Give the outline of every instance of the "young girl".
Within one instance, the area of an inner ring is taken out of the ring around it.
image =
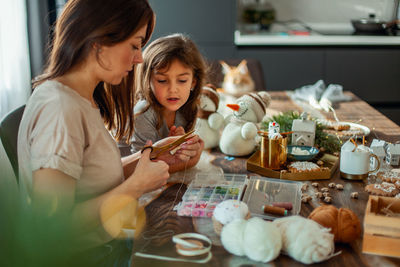
[[[135,132],[130,140],[132,153],[138,151],[145,145],[147,139],[155,142],[168,136],[180,135],[194,128],[196,119],[197,109],[201,89],[203,85],[205,77],[205,63],[199,51],[194,43],[188,37],[181,34],[174,34],[168,36],[162,37],[152,42],[143,52],[143,63],[139,65],[136,79],[137,83],[137,98],[139,101],[136,105],[134,110],[135,116]],[[190,167],[196,164],[200,156],[198,152],[198,157],[190,159],[186,166]],[[182,164],[180,167],[185,168]]]

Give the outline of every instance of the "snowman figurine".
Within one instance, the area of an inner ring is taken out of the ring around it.
[[[224,119],[222,115],[217,112],[218,107],[219,103],[219,96],[214,86],[210,84],[208,84],[202,88],[200,99],[200,107],[196,124],[196,132],[199,136],[204,142],[204,149],[210,149],[218,146],[220,137],[220,131],[224,124]]]
[[[220,150],[225,154],[233,156],[244,156],[248,155],[254,151],[257,143],[255,139],[258,129],[256,124],[260,123],[265,115],[266,111],[271,99],[268,93],[264,91],[253,93],[248,93],[237,99],[236,104],[228,104],[227,106],[233,110],[233,114],[229,117],[229,121],[225,127],[222,133],[219,144]]]
[[[280,126],[277,122],[273,121],[274,122],[269,122],[268,131],[268,138],[274,140],[272,139],[277,139],[282,138],[282,135],[280,133]]]

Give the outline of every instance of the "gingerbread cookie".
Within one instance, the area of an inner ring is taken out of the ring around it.
[[[370,184],[366,186],[365,187],[365,191],[366,191],[370,194],[379,196],[383,196],[392,197],[396,195],[400,192],[400,190],[396,188],[396,186],[392,183],[383,182],[380,184]]]
[[[398,181],[394,182],[394,184],[399,190],[400,188],[400,180],[396,180]]]
[[[341,123],[335,123],[337,124],[333,124],[333,129],[337,131],[341,131],[350,130],[350,126],[349,124]]]
[[[296,162],[292,162],[288,167],[288,170],[293,173],[303,172],[307,172],[318,171],[322,169],[316,164],[312,162],[302,161],[294,161]]]
[[[391,170],[389,171],[378,172],[377,177],[381,179],[382,181],[391,183],[395,183],[400,181],[400,173]]]

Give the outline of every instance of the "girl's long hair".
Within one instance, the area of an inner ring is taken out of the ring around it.
[[[43,74],[35,78],[32,84],[34,88],[48,79],[53,79],[63,75],[86,59],[93,48],[95,44],[101,46],[112,46],[126,40],[142,27],[147,25],[147,30],[143,45],[149,40],[154,28],[155,16],[147,0],[68,0],[55,26],[54,37],[49,46],[50,53],[46,68]],[[113,85],[102,82],[97,85],[94,92],[94,99],[99,108],[107,129],[113,132],[115,138],[119,140],[124,136],[128,137],[132,136],[134,129],[133,109],[134,103],[134,79],[135,67],[119,85]],[[95,55],[99,61],[98,54]]]
[[[138,114],[144,113],[151,105],[158,117],[156,128],[160,129],[163,122],[162,111],[163,107],[156,99],[151,89],[151,80],[152,74],[156,71],[164,68],[168,69],[173,60],[177,59],[184,65],[192,69],[194,78],[196,82],[195,86],[191,92],[186,103],[179,109],[187,122],[188,122],[184,131],[188,131],[194,128],[198,109],[198,104],[201,90],[205,82],[206,66],[203,58],[196,45],[189,37],[182,34],[172,34],[155,40],[149,44],[143,53],[143,58],[144,62],[138,66],[136,76],[136,100],[145,99],[149,105]]]

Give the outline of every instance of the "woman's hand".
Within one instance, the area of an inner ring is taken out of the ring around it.
[[[139,197],[143,194],[157,189],[161,187],[166,184],[169,177],[169,166],[163,161],[158,159],[154,161],[150,160],[150,155],[151,149],[145,149],[142,153],[140,159],[137,164],[134,172],[125,182],[129,184],[131,191],[136,192],[135,197]],[[151,146],[151,141],[148,141],[147,145]]]
[[[173,136],[184,135],[185,133],[185,131],[183,127],[181,126],[177,127],[174,125],[170,128],[168,136]]]

